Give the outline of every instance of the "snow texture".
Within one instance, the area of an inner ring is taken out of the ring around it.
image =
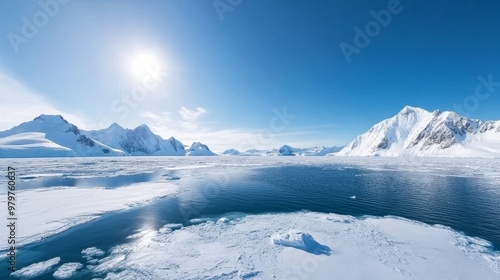
[[[296,279],[496,279],[500,276],[500,254],[492,250],[489,243],[480,239],[468,237],[443,226],[433,226],[395,217],[378,218],[374,217],[357,218],[332,214],[310,213],[290,213],[283,214],[241,215],[237,217],[226,217],[226,222],[215,219],[169,232],[153,231],[143,235],[142,239],[119,245],[111,249],[109,254],[96,264],[86,266],[93,276],[105,279]],[[290,227],[301,230],[287,231]]]
[[[356,217],[317,213],[288,213],[290,214],[235,215],[191,220],[190,225],[170,224],[154,229],[149,228],[137,233],[126,242],[105,252],[95,247],[84,249],[81,254],[87,261],[82,268],[95,278],[108,279],[351,279],[498,279],[500,275],[500,255],[488,241],[464,235],[444,226],[433,226],[395,217]],[[409,170],[416,174],[435,174],[441,176],[477,177],[489,184],[500,185],[499,159],[473,158],[456,159],[444,158],[425,158],[417,162],[401,158],[368,157],[293,157],[133,158],[105,158],[11,159],[0,159],[2,165],[23,166],[23,172],[18,179],[20,184],[56,182],[56,185],[17,191],[21,207],[18,214],[23,220],[24,227],[20,227],[18,233],[19,245],[33,242],[98,217],[104,213],[141,205],[154,199],[181,192],[184,178],[207,178],[210,172],[231,169],[231,174],[254,167],[299,165],[321,166],[327,172],[356,167],[377,170]],[[57,270],[60,257],[19,269],[11,275],[23,278],[37,277]],[[151,172],[151,166],[159,166],[158,174],[177,174],[182,180],[166,181],[163,176],[145,178],[152,181],[134,182],[127,186],[117,187],[113,181],[119,178]],[[55,178],[81,178],[85,180],[102,176],[110,177],[101,185],[67,187]],[[0,195],[0,204],[6,205],[6,195]],[[60,270],[68,273],[72,268],[68,266]],[[106,189],[106,182],[114,186]],[[6,220],[4,211],[0,218]]]
[[[83,250],[82,251],[82,257],[88,260],[100,257],[102,257],[105,253],[103,250],[99,249],[96,247],[90,247]]]
[[[74,276],[77,272],[77,271],[83,267],[83,264],[76,262],[72,262],[70,263],[66,263],[60,266],[53,274],[54,278],[59,279],[68,279]]]
[[[272,240],[274,244],[292,247],[311,253],[318,255],[322,254],[329,255],[331,250],[328,246],[319,244],[310,234],[301,232],[299,231],[291,230],[286,233],[280,234],[273,234]]]
[[[17,192],[17,200],[20,205],[30,205],[19,209],[16,214],[23,218],[23,224],[30,226],[18,227],[16,245],[27,244],[64,231],[72,227],[95,219],[104,213],[126,209],[134,206],[141,205],[165,196],[177,193],[179,187],[163,182],[147,182],[114,189],[97,188],[61,187],[41,188]],[[7,243],[0,245],[0,250],[6,249]],[[4,197],[0,201],[5,202]]]
[[[37,277],[49,271],[61,261],[60,257],[56,257],[46,261],[35,263],[16,271],[10,274],[11,276],[26,279]]]

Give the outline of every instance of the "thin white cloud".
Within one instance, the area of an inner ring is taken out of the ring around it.
[[[221,152],[231,147],[243,151],[250,149],[264,149],[277,148],[284,144],[295,144],[299,146],[306,146],[310,143],[298,142],[290,142],[290,138],[301,138],[312,135],[307,130],[295,131],[285,131],[278,133],[270,133],[269,128],[255,129],[242,128],[232,129],[214,129],[213,124],[205,120],[209,112],[205,108],[199,107],[192,109],[183,106],[175,113],[168,112],[154,113],[146,110],[140,117],[140,121],[149,125],[154,132],[165,138],[173,136],[188,145],[196,141],[200,141],[206,144],[215,152]],[[65,119],[83,129],[89,129],[84,120],[78,116],[58,109],[54,106],[43,96],[30,89],[14,78],[0,71],[0,131],[9,129],[23,122],[29,121],[41,114],[53,114],[62,115]]]
[[[62,115],[65,119],[83,129],[86,129],[85,124],[82,119],[74,115],[59,110],[50,104],[50,102],[40,95],[36,93],[15,79],[4,73],[0,72],[0,130],[6,130],[23,122],[31,120],[41,114],[51,114]]]
[[[179,111],[179,113],[181,117],[184,121],[195,121],[208,112],[203,108],[201,107],[196,108],[196,110],[190,110],[185,107],[181,107],[181,108]]]
[[[196,108],[195,110],[191,110],[185,107],[181,107],[181,108],[178,113],[182,121],[182,125],[184,129],[191,130],[195,130],[199,129],[199,123],[201,119],[207,112],[204,108],[200,107]]]
[[[143,121],[156,133],[165,138],[173,136],[188,145],[195,141],[199,141],[209,146],[212,151],[221,152],[227,149],[234,148],[243,151],[250,149],[267,149],[276,148],[289,143],[290,137],[302,137],[311,133],[304,131],[285,131],[277,133],[273,133],[269,128],[257,129],[247,129],[243,128],[219,130],[210,128],[206,121],[202,118],[209,112],[205,109],[200,107],[194,110],[183,107],[175,115],[169,112],[155,113],[147,111],[142,114]],[[293,142],[299,147],[306,146],[311,143],[303,143]]]

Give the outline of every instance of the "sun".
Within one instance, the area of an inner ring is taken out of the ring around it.
[[[130,62],[130,68],[132,75],[136,78],[141,79],[148,75],[152,71],[154,71],[159,68],[160,64],[160,60],[158,56],[152,52],[140,52],[133,57]]]

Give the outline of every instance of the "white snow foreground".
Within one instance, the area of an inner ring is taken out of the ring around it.
[[[480,239],[468,237],[443,226],[432,226],[395,217],[368,217],[360,219],[349,216],[315,213],[290,213],[292,214],[233,215],[170,231],[144,229],[146,234],[137,235],[128,243],[116,246],[104,255],[85,263],[84,269],[97,278],[106,279],[302,279],[497,279],[500,275],[500,253],[491,250],[488,242]],[[311,240],[330,250],[330,254],[321,253],[317,254],[304,249]]]
[[[130,185],[130,186],[112,189],[101,188],[55,187],[18,191],[16,195],[18,204],[24,206],[17,209],[17,215],[22,218],[22,224],[28,226],[21,226],[17,229],[16,242],[17,246],[28,244],[64,231],[77,225],[82,224],[97,218],[107,212],[122,210],[149,202],[155,199],[167,196],[178,192],[178,186],[164,182],[149,182]],[[1,196],[0,204],[7,205],[6,196]],[[7,250],[7,243],[0,244],[0,250]]]
[[[321,254],[330,255],[331,250],[327,245],[322,245],[315,240],[310,234],[299,231],[291,230],[286,233],[273,235],[272,240],[274,244],[286,246],[295,248],[300,249],[313,254],[319,255]]]

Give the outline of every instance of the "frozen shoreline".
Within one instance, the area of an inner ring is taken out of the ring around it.
[[[80,180],[81,184],[70,187],[58,185],[51,187],[17,191],[19,210],[17,214],[22,225],[17,233],[17,245],[25,245],[56,234],[75,226],[97,218],[104,213],[122,210],[147,203],[159,198],[175,194],[183,189],[183,184],[168,180],[179,179],[176,174],[184,170],[183,179],[207,176],[212,170],[230,166],[232,171],[222,175],[233,176],[235,170],[245,171],[254,167],[277,167],[292,164],[322,166],[327,170],[331,164],[341,165],[345,168],[351,167],[387,171],[395,170],[437,174],[441,176],[481,177],[493,184],[500,184],[500,173],[496,167],[500,164],[500,159],[464,158],[459,159],[433,158],[359,158],[333,157],[203,157],[195,158],[163,157],[145,157],[133,159],[99,158],[72,158],[47,159],[40,165],[40,159],[1,159],[0,163],[21,167],[17,184],[21,185],[25,181],[36,182],[45,178],[88,178]],[[149,181],[134,183],[124,187],[110,188],[99,185],[92,187],[87,182],[102,177],[102,182],[118,182],[127,176],[131,177],[154,173],[164,174]],[[6,205],[6,196],[1,195],[0,204]],[[6,211],[1,211],[0,218],[6,219]],[[6,250],[6,244],[0,244],[0,250]],[[5,239],[3,231],[0,237]],[[58,184],[65,181],[57,180]]]
[[[159,198],[178,193],[178,186],[165,182],[153,182],[136,184],[126,187],[111,189],[99,188],[55,187],[18,191],[16,195],[18,208],[17,213],[18,218],[17,223],[16,243],[17,247],[35,242],[62,232],[70,228],[93,220],[106,213],[123,210],[136,206],[143,205]],[[6,196],[1,196],[0,205],[6,205]],[[7,250],[7,243],[3,242],[0,246],[0,250]],[[2,236],[2,240],[8,239]]]
[[[222,219],[196,221],[189,227],[166,225],[158,229],[147,229],[130,238],[131,242],[114,247],[100,258],[78,264],[67,264],[60,269],[58,275],[88,273],[96,277],[110,279],[127,279],[170,278],[196,279],[210,277],[221,277],[225,279],[300,279],[360,279],[373,278],[396,279],[433,279],[450,278],[497,279],[500,274],[500,257],[498,251],[493,251],[487,241],[466,236],[444,226],[432,226],[396,217],[370,217],[362,218],[309,212],[301,213],[246,215],[228,215]],[[17,191],[20,227],[17,233],[17,246],[29,244],[97,218],[103,214],[146,204],[163,197],[177,194],[184,190],[186,180],[193,178],[205,180],[234,175],[257,167],[277,167],[291,165],[320,166],[324,171],[357,168],[387,171],[407,171],[443,176],[480,177],[487,184],[496,185],[500,182],[499,159],[419,159],[419,163],[406,159],[382,158],[265,158],[260,157],[208,158],[168,158],[106,159],[49,159],[45,162],[27,159],[8,160],[9,165],[23,166],[18,183],[52,182],[52,178],[77,178],[74,187],[54,185],[50,187],[25,189]],[[154,174],[149,181],[133,182],[124,186],[106,188],[105,184],[118,185],[115,181],[142,178],[142,174]],[[64,265],[64,261],[47,268],[43,263],[28,269],[33,275],[39,267],[43,273],[53,273]],[[88,186],[88,182],[98,182],[105,185]],[[1,195],[0,204],[5,204],[5,196]],[[7,249],[4,242],[0,250]],[[58,184],[65,180],[53,180]],[[2,231],[2,239],[7,240]]]
[[[130,242],[115,246],[104,254],[88,258],[71,275],[82,274],[101,279],[260,279],[486,279],[497,279],[500,275],[500,252],[491,250],[489,243],[480,239],[468,237],[443,226],[433,226],[395,217],[357,217],[309,212],[303,213],[263,214],[257,215],[231,214],[186,227],[172,226],[172,230],[148,230],[130,237]],[[48,260],[17,271],[16,275],[21,278],[38,273],[55,273],[59,268]],[[81,254],[85,257],[88,250],[99,252],[99,248],[90,248]],[[321,251],[308,250],[314,246],[321,247]]]
[[[156,279],[176,279],[182,275],[185,280],[219,276],[229,279],[319,279],[446,279],[460,278],[471,279],[497,279],[500,274],[500,254],[488,250],[488,243],[479,239],[467,237],[448,228],[432,226],[394,217],[379,218],[375,217],[357,218],[332,214],[312,213],[299,213],[250,215],[235,215],[184,228],[165,234],[154,232],[145,235],[130,243],[117,246],[91,270],[105,273],[105,279]],[[315,239],[319,245],[330,248],[332,253],[315,253],[294,245],[293,236],[286,245],[275,243],[277,236],[282,239],[290,230],[304,233]],[[155,263],[155,267],[149,267],[151,262]]]

